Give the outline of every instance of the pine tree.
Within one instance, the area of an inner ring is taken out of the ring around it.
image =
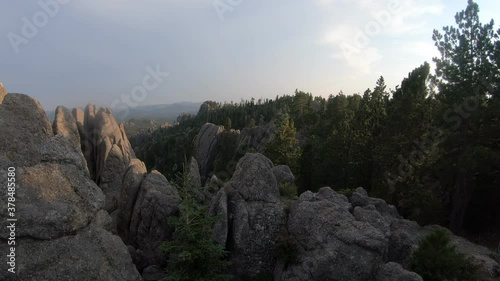
[[[169,224],[175,228],[174,240],[161,243],[161,250],[170,255],[167,268],[169,276],[169,280],[182,281],[220,281],[231,280],[231,276],[227,274],[228,270],[229,262],[223,259],[228,255],[223,246],[215,244],[211,239],[214,223],[218,221],[220,217],[211,217],[207,216],[207,207],[200,205],[195,191],[189,181],[189,172],[188,165],[184,165],[183,186],[176,186],[182,198],[180,217],[176,217],[169,220]]]
[[[298,162],[301,152],[300,148],[298,146],[298,141],[296,135],[297,134],[293,120],[292,121],[287,113],[280,113],[275,122],[276,127],[273,141],[267,145],[265,153],[272,160],[275,165],[287,165],[291,168],[292,172],[296,172],[298,167]]]

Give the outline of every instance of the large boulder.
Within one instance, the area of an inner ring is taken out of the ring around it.
[[[52,128],[45,112],[37,100],[22,94],[9,94],[4,97],[0,107],[0,127],[1,131],[0,138],[0,168],[6,168],[10,166],[20,167],[23,166],[33,166],[41,162],[40,146],[45,142],[53,135]]]
[[[207,123],[202,126],[196,138],[195,143],[196,152],[195,157],[198,162],[202,185],[204,184],[207,178],[209,178],[210,174],[213,170],[213,164],[218,152],[218,135],[224,130],[223,126],[217,126],[211,123]]]
[[[239,193],[245,201],[257,201],[269,203],[276,203],[279,199],[280,194],[277,184],[276,178],[273,172],[273,162],[260,153],[248,153],[240,159],[236,167],[236,169],[228,185]]]
[[[160,250],[159,246],[161,242],[171,239],[174,231],[168,224],[168,219],[173,216],[178,216],[180,202],[180,198],[176,189],[172,187],[165,177],[157,171],[153,171],[144,178],[141,184],[137,197],[131,219],[130,224],[129,238],[132,245],[143,252],[144,265],[157,265],[164,266],[166,261],[165,256]]]
[[[379,265],[383,263],[387,252],[389,236],[367,222],[357,220],[350,212],[351,207],[346,197],[338,194],[329,188],[322,188],[319,193],[306,192],[301,195],[298,201],[291,209],[288,224],[288,230],[291,236],[297,241],[298,253],[298,262],[289,264],[283,273],[281,280],[370,280]]]
[[[113,235],[99,227],[90,226],[73,235],[51,240],[35,240],[27,238],[18,238],[16,250],[16,275],[3,270],[0,273],[0,280],[49,281],[53,280],[84,281],[104,280],[111,281],[138,281],[143,280],[134,265],[126,247],[118,236]],[[7,243],[0,243],[0,249],[4,254],[9,252]]]
[[[16,233],[17,237],[27,237],[37,239],[53,239],[68,235],[72,235],[89,224],[104,205],[104,196],[99,187],[74,166],[46,163],[42,163],[32,167],[22,168],[17,170],[16,207],[16,216],[20,218],[17,223],[18,227]],[[7,239],[7,229],[3,227],[0,231],[0,238]],[[6,203],[2,208],[1,219],[7,219]],[[1,193],[2,202],[7,202],[6,193]],[[6,174],[3,169],[1,174]]]
[[[229,250],[232,254],[232,267],[234,274],[243,280],[250,280],[273,272],[276,261],[274,253],[276,239],[279,232],[285,225],[286,214],[284,209],[284,205],[279,199],[279,191],[276,183],[276,179],[272,171],[273,165],[271,161],[261,154],[246,154],[238,163],[233,177],[226,187],[228,198],[229,228],[230,235],[228,239]]]

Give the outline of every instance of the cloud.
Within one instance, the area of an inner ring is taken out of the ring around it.
[[[383,58],[378,49],[374,47],[368,47],[364,49],[359,50],[359,52],[348,55],[343,52],[337,52],[331,55],[331,58],[340,61],[344,60],[347,64],[352,69],[360,74],[371,74],[373,65],[374,64],[379,61]]]
[[[362,32],[358,29],[347,25],[339,25],[324,35],[321,41],[322,43],[331,45],[335,47],[335,52],[329,57],[335,60],[346,63],[346,65],[358,72],[365,74],[371,73],[372,65],[376,62],[382,59],[382,56],[377,48],[373,46],[370,46],[370,38],[366,37],[359,37]],[[366,39],[369,41],[362,41]]]
[[[98,0],[88,0],[84,2],[76,1],[72,3],[76,11],[101,18],[102,19],[122,25],[134,26],[145,22],[149,22],[153,20],[160,20],[167,22],[170,17],[177,17],[180,13],[185,14],[190,11],[194,12],[197,9],[205,9],[213,12],[212,2],[204,0],[192,0],[188,1],[176,0],[145,0],[141,1],[125,0],[108,0],[104,1]]]
[[[402,50],[408,54],[414,56],[416,56],[427,59],[431,59],[434,57],[438,57],[440,54],[438,50],[432,42],[422,41],[417,41],[415,42],[411,42],[407,43],[402,46],[401,47]]]

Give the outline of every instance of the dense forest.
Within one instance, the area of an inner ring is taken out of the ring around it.
[[[252,130],[273,124],[273,139],[267,146],[264,153],[276,164],[287,164],[296,176],[298,191],[313,190],[326,186],[347,193],[361,185],[373,196],[380,197],[397,206],[401,214],[422,224],[438,224],[449,227],[453,232],[474,238],[478,242],[489,243],[500,231],[500,96],[498,91],[500,84],[500,29],[496,30],[493,20],[483,24],[479,19],[477,4],[470,0],[467,8],[455,16],[456,25],[444,27],[441,31],[435,30],[432,37],[441,55],[433,59],[436,73],[431,73],[431,65],[426,62],[411,71],[394,90],[388,90],[383,77],[379,78],[372,89],[368,89],[362,94],[340,94],[320,97],[298,90],[292,95],[278,96],[274,99],[262,99],[229,103],[205,102],[196,116],[183,120],[176,126],[132,136],[131,141],[137,153],[150,169],[154,167],[171,179],[182,170],[183,160],[194,154],[194,139],[205,122],[224,126],[225,130],[221,135],[221,148],[214,170],[215,175],[226,168],[223,163],[243,157],[241,149],[236,150],[233,130]],[[247,147],[244,151],[253,151],[253,147]]]

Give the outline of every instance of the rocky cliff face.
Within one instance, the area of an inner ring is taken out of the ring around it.
[[[109,216],[103,209],[105,202],[105,196],[102,191],[89,177],[87,166],[80,148],[80,142],[75,121],[65,108],[58,108],[54,125],[50,124],[38,101],[22,94],[9,94],[4,97],[0,107],[0,182],[6,182],[8,167],[15,167],[17,187],[15,195],[16,215],[16,276],[3,269],[0,273],[0,280],[141,280],[141,276],[135,267],[124,243],[116,236],[107,231]],[[6,241],[11,235],[6,227],[0,229],[0,252],[6,253],[11,250]],[[1,220],[7,221],[7,204],[2,204]],[[1,198],[2,202],[7,202],[7,193],[2,191]]]
[[[8,167],[16,167],[18,188],[16,193],[17,225],[17,275],[8,275],[6,269],[0,273],[0,280],[143,280],[138,271],[144,271],[148,278],[165,277],[159,268],[165,266],[166,258],[159,250],[159,243],[171,238],[173,230],[168,228],[167,219],[178,214],[180,197],[164,176],[155,171],[147,173],[144,163],[136,159],[122,125],[118,125],[109,109],[89,105],[83,110],[77,108],[71,111],[64,107],[58,107],[52,125],[37,100],[21,94],[6,94],[1,86],[0,123],[0,180],[5,183]],[[0,232],[0,239],[7,240],[10,234],[4,227]],[[7,218],[7,206],[2,204],[2,220]],[[4,240],[0,246],[2,252],[7,252],[8,247]],[[1,193],[2,202],[7,202],[7,194]]]

